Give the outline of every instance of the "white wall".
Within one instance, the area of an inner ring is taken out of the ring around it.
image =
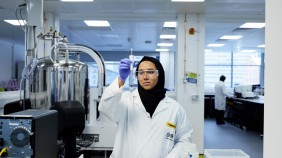
[[[282,108],[281,97],[282,81],[281,77],[282,75],[281,66],[282,55],[281,50],[282,24],[279,16],[282,12],[281,9],[282,5],[282,1],[274,0],[266,0],[266,37],[265,61],[265,89],[264,120],[264,158],[282,157],[281,156],[282,128],[282,122],[281,124],[282,116]]]
[[[2,87],[6,88],[7,82],[11,79],[16,77],[16,62],[19,61],[23,61],[25,60],[24,57],[25,56],[24,51],[24,45],[16,44],[15,44],[11,42],[0,39],[0,74],[0,87]]]
[[[192,138],[194,143],[196,143],[199,153],[203,154],[204,144],[204,87],[204,56],[205,34],[205,30],[204,15],[194,14],[186,14],[187,23],[186,28],[186,33],[185,35],[184,23],[185,15],[179,14],[177,21],[178,26],[177,29],[177,51],[175,57],[176,97],[177,101],[184,107],[191,122],[194,130],[193,136]],[[184,83],[183,80],[185,76],[184,70],[186,72],[192,72],[197,74],[197,83]],[[188,34],[188,30],[193,27],[197,32],[193,35]],[[200,98],[197,100],[192,100],[192,95],[196,95]],[[184,39],[186,34],[186,40]],[[186,44],[186,50],[184,49]],[[184,63],[186,59],[186,64]]]
[[[165,88],[169,89],[170,90],[174,91],[175,87],[174,82],[175,84],[174,79],[174,52],[160,52],[160,62],[162,63],[165,73]]]

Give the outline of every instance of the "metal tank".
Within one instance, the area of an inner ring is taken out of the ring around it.
[[[37,65],[37,69],[32,82],[30,85],[30,97],[31,103],[33,108],[48,109],[55,104],[54,103],[58,101],[73,100],[78,101],[86,106],[88,98],[88,69],[87,65],[81,62],[74,60],[69,59],[67,60],[63,59],[54,61],[49,58],[40,59]]]

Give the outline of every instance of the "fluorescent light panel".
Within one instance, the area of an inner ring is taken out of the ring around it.
[[[164,27],[176,28],[177,23],[175,22],[165,22],[163,26]]]
[[[208,52],[212,52],[212,49],[206,49],[203,51]]]
[[[110,27],[110,25],[108,21],[104,21],[92,20],[84,20],[84,21],[88,26],[97,27]]]
[[[242,50],[239,52],[244,53],[249,53],[256,52],[256,50]]]
[[[63,2],[93,2],[95,0],[60,0]]]
[[[226,44],[209,44],[208,47],[221,47],[225,45]]]
[[[206,0],[170,0],[173,2],[204,2]]]
[[[242,25],[241,24],[240,28],[261,28],[265,27],[265,23],[246,23]]]
[[[232,40],[236,40],[242,38],[242,36],[234,35],[225,35],[223,36],[219,39]]]
[[[6,22],[13,25],[17,26],[21,25],[25,25],[26,23],[26,21],[24,20],[3,20]]]
[[[110,34],[106,34],[104,35],[97,35],[100,36],[102,38],[119,38],[119,36]]]
[[[176,35],[160,35],[160,38],[163,39],[175,39],[176,37]]]
[[[173,46],[173,43],[158,43],[157,46]]]
[[[170,50],[168,49],[155,49],[155,51],[164,52]]]
[[[257,47],[261,48],[265,48],[265,45],[263,43],[262,45],[258,45]]]

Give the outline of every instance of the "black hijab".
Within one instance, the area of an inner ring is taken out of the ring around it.
[[[138,64],[136,70],[137,71],[138,71],[140,63],[141,63],[144,61],[149,61],[153,63],[154,63],[155,66],[159,73],[158,80],[158,82],[154,88],[150,90],[146,90],[138,83],[138,91],[142,102],[146,110],[150,115],[152,117],[153,114],[159,103],[165,96],[166,90],[164,89],[165,79],[165,75],[164,70],[161,63],[156,59],[152,57],[144,56]],[[136,75],[137,77],[137,74]]]

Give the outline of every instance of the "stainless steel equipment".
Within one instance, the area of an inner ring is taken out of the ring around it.
[[[84,140],[94,140],[94,142],[87,147],[87,150],[112,150],[114,143],[115,136],[117,125],[111,121],[105,116],[103,114],[99,114],[98,110],[98,106],[105,84],[105,67],[103,57],[96,51],[86,46],[67,43],[66,40],[60,41],[56,39],[53,39],[50,56],[33,60],[35,64],[29,64],[31,65],[26,74],[25,77],[29,82],[29,96],[33,108],[39,108],[48,109],[53,106],[55,102],[60,101],[72,100],[80,102],[85,108],[86,117],[85,126],[82,136]],[[98,71],[96,77],[98,75],[97,86],[93,87],[89,87],[88,72],[88,68],[87,64],[80,62],[79,59],[73,60],[69,58],[69,54],[78,54],[81,53],[86,53],[93,59],[97,65]],[[39,36],[44,40],[46,40],[53,36],[48,34]],[[29,72],[34,72],[33,74]]]
[[[37,72],[33,79],[33,80],[30,86],[30,97],[33,108],[41,108],[48,109],[58,101],[71,100],[79,101],[81,103],[85,103],[88,95],[88,69],[87,65],[81,62],[72,60],[69,59],[67,63],[65,59],[56,60],[58,61],[53,61],[49,58],[42,58],[44,59],[39,59],[39,63],[37,65]]]
[[[83,134],[84,139],[95,140],[84,150],[111,150],[113,147],[117,125],[109,120],[105,115],[97,113],[98,106],[105,84],[105,67],[103,57],[96,51],[86,46],[68,43],[66,38],[61,36],[59,32],[57,32],[58,28],[53,31],[52,26],[49,31],[50,32],[37,34],[38,29],[42,22],[34,23],[29,22],[26,31],[26,63],[30,63],[32,60],[31,64],[26,66],[24,73],[22,77],[24,93],[23,100],[29,97],[33,108],[39,108],[48,109],[58,101],[72,100],[80,102],[85,107],[86,119]],[[86,53],[96,62],[98,70],[97,74],[98,78],[96,87],[89,87],[88,72],[88,66],[78,60],[70,60],[68,55],[72,53]],[[27,18],[43,14],[43,10],[39,10],[37,14],[29,14]],[[36,37],[45,41],[41,48],[37,42]],[[53,28],[59,26],[56,19]],[[34,2],[38,0],[30,0]],[[45,53],[49,51],[49,55]],[[45,58],[37,58],[43,56]],[[23,103],[23,107],[25,107],[24,102]]]

